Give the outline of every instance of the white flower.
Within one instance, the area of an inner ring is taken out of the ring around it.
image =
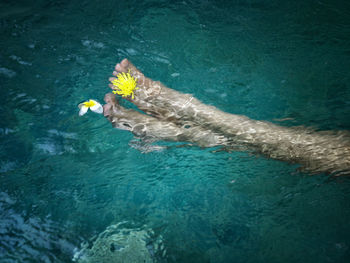
[[[79,112],[79,116],[81,116],[85,114],[88,111],[89,107],[91,111],[101,114],[103,113],[103,108],[101,104],[94,100],[90,99],[90,100],[79,104],[78,106],[80,110]]]

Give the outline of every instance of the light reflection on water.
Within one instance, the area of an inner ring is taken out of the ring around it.
[[[77,116],[77,103],[89,98],[102,99],[107,89],[107,80],[116,62],[127,56],[148,75],[180,91],[193,94],[203,101],[226,111],[264,120],[290,118],[281,124],[314,126],[323,129],[349,129],[349,35],[349,15],[342,1],[280,3],[276,1],[175,1],[171,4],[161,1],[126,2],[105,1],[103,5],[88,1],[77,2],[43,1],[31,6],[26,3],[1,3],[0,16],[1,47],[0,64],[0,84],[3,101],[0,105],[0,262],[69,262],[81,245],[119,222],[128,222],[136,229],[152,229],[157,237],[161,237],[167,253],[156,259],[166,262],[344,262],[349,258],[350,232],[349,181],[345,178],[328,178],[323,175],[311,177],[296,171],[296,167],[280,162],[237,152],[229,153],[166,144],[168,149],[144,154],[129,145],[132,136],[124,131],[115,130],[100,116],[89,114],[81,118]]]

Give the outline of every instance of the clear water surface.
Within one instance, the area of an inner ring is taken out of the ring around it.
[[[125,131],[115,130],[101,115],[89,114],[79,118],[76,105],[85,99],[94,98],[102,101],[104,93],[108,92],[107,81],[116,62],[127,57],[149,76],[179,91],[193,94],[202,101],[228,112],[247,115],[251,118],[272,121],[289,118],[280,125],[306,125],[322,130],[350,129],[350,1],[330,0],[307,1],[249,0],[216,1],[212,0],[152,1],[55,1],[43,0],[39,1],[0,1],[0,94],[0,262],[71,262],[84,248],[92,250],[102,232],[121,223],[131,233],[149,232],[147,249],[154,262],[350,262],[350,181],[346,178],[330,178],[325,175],[310,176],[296,171],[293,165],[240,152],[214,152],[210,149],[171,147],[164,151],[144,154],[128,145],[133,136]],[[110,244],[109,252],[113,254],[123,247]],[[88,260],[85,253],[79,260]]]

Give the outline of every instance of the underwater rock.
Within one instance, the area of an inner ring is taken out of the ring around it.
[[[159,239],[155,241],[150,237],[155,233],[151,230],[133,229],[124,227],[125,223],[121,223],[109,226],[106,230],[99,234],[90,244],[87,242],[82,244],[82,249],[78,251],[74,254],[73,261],[80,263],[123,263],[127,262],[140,263],[148,263],[155,262],[155,255],[157,254],[158,248],[162,247],[164,251],[161,251],[163,255],[165,253],[164,246],[160,244],[161,240]]]

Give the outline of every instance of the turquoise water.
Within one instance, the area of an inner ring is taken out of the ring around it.
[[[350,259],[350,181],[346,178],[330,178],[325,175],[310,176],[297,171],[295,166],[241,152],[214,152],[210,149],[178,148],[174,144],[159,142],[171,146],[165,151],[145,153],[128,145],[133,138],[128,132],[114,129],[102,116],[90,113],[82,117],[78,116],[77,103],[90,98],[101,100],[108,90],[107,83],[115,64],[126,56],[147,75],[181,92],[191,93],[202,101],[228,112],[246,115],[251,118],[276,122],[286,126],[299,125],[311,126],[321,130],[350,130],[350,5],[348,1],[276,1],[257,0],[237,1],[48,1],[43,0],[32,3],[28,1],[0,1],[0,84],[2,101],[0,108],[0,262],[71,262],[74,257],[87,260],[103,232],[102,238],[114,237],[108,230],[112,227],[129,230],[120,233],[135,233],[147,242],[148,257],[157,262],[345,262]],[[109,253],[118,259],[119,245],[109,245]],[[133,249],[133,253],[141,253],[143,249]],[[275,120],[289,118],[282,123]]]

